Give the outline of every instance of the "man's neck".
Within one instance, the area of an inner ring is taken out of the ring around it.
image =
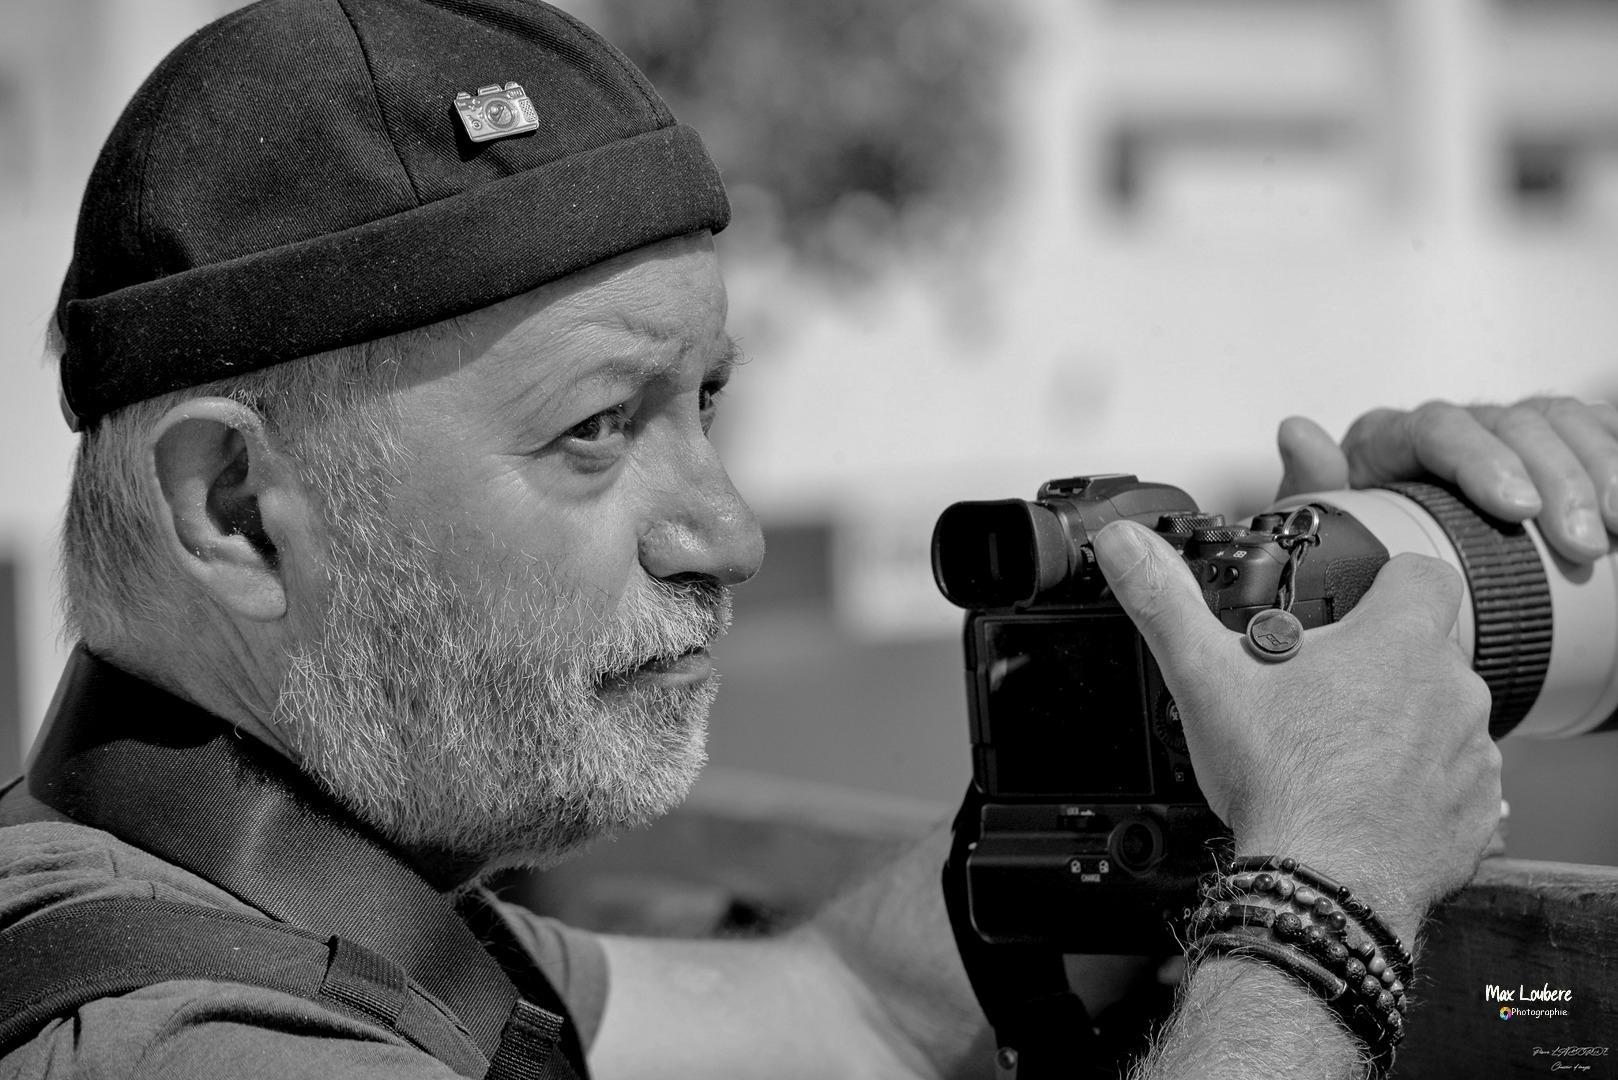
[[[173,647],[173,635],[153,635],[136,642],[121,642],[110,646],[94,645],[92,651],[120,668],[216,716],[295,763],[300,759],[272,719],[285,661],[273,662],[266,658],[263,644],[252,642],[235,627],[213,627],[208,648],[198,648],[194,639],[188,649]]]

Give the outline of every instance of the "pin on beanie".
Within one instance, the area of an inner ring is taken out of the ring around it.
[[[629,60],[577,20],[536,0],[261,0],[203,29],[169,54],[137,92],[100,153],[81,206],[72,260],[56,309],[65,344],[60,370],[64,413],[76,431],[134,401],[420,327],[481,308],[648,243],[728,224],[729,206],[717,171],[695,131],[681,124]]]

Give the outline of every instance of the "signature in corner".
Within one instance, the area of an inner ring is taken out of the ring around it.
[[[1603,1046],[1560,1046],[1552,1048],[1534,1046],[1531,1051],[1533,1056],[1549,1055],[1554,1058],[1549,1071],[1568,1071],[1589,1072],[1591,1067],[1586,1063],[1572,1059],[1599,1057],[1607,1057],[1610,1048]]]

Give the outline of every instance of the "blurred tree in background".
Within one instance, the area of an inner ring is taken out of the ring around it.
[[[976,0],[595,0],[589,19],[647,73],[683,121],[698,127],[723,172],[736,204],[738,243],[782,240],[809,262],[839,269],[872,265],[895,244],[956,246],[970,234],[973,211],[984,210],[1003,170],[1004,78],[1019,33],[1002,8]]]

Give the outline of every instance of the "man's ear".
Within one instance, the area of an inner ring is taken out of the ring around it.
[[[261,416],[249,407],[224,397],[187,399],[166,413],[150,430],[147,444],[153,476],[165,511],[159,527],[178,564],[222,607],[241,618],[268,622],[284,617],[288,608],[288,546],[308,542],[312,520],[310,502],[286,455],[270,444]]]

